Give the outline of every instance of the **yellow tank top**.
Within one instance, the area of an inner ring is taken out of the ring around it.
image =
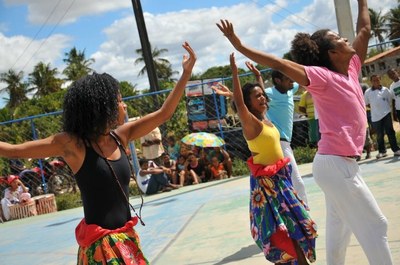
[[[256,164],[268,165],[275,164],[278,160],[284,158],[283,153],[280,144],[280,136],[279,132],[275,126],[271,127],[263,123],[263,128],[261,132],[258,136],[251,140],[246,140],[248,144],[249,149],[253,154],[253,162]]]

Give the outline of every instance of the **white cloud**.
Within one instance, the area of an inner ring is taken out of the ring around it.
[[[153,47],[168,49],[168,53],[163,56],[171,62],[173,69],[181,72],[181,60],[185,51],[180,45],[187,40],[195,49],[198,59],[193,73],[201,73],[213,66],[229,64],[229,55],[234,49],[224,37],[215,24],[222,18],[230,19],[235,25],[237,31],[249,45],[256,45],[267,26],[271,24],[270,19],[258,5],[254,4],[242,4],[230,7],[192,10],[186,10],[178,12],[171,12],[160,15],[144,14],[149,38]],[[128,17],[115,22],[104,31],[108,39],[93,56],[97,62],[93,65],[96,69],[107,70],[118,79],[125,80],[138,84],[140,88],[148,88],[147,77],[139,79],[135,76],[144,65],[136,66],[132,63],[137,57],[135,50],[141,46],[135,22],[133,17]],[[243,14],[252,13],[252,19],[244,19]],[[263,25],[263,27],[258,27],[254,25]],[[239,62],[245,59],[241,58]]]
[[[47,21],[47,24],[57,24],[62,17],[61,25],[75,22],[81,17],[85,16],[96,15],[124,8],[131,7],[132,5],[130,1],[120,0],[99,0],[95,1],[89,0],[64,0],[60,1],[38,0],[33,1],[29,0],[5,0],[6,5],[26,5],[29,12],[28,18],[29,22],[36,24],[42,24]]]
[[[63,35],[57,34],[45,39],[31,40],[33,39],[23,36],[17,36],[7,37],[0,32],[0,57],[3,61],[0,65],[0,73],[4,73],[11,69],[15,70],[16,72],[23,71],[26,79],[28,74],[32,71],[35,65],[39,62],[50,63],[52,68],[58,67],[57,62],[63,55],[63,51],[66,47],[70,47],[70,37]],[[3,99],[9,97],[4,93],[0,93],[0,108],[5,103]],[[0,82],[0,90],[6,87],[6,83]]]
[[[45,39],[33,40],[24,36],[16,36],[8,37],[0,33],[0,58],[2,58],[2,62],[0,65],[0,72],[5,72],[12,68],[18,71],[23,71],[27,73],[31,72],[33,68],[38,62],[51,63],[54,68],[57,60],[61,58],[63,49],[64,49],[70,45],[70,39],[68,36],[57,34]]]

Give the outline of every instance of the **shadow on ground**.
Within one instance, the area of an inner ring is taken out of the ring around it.
[[[235,261],[244,260],[256,255],[260,254],[260,249],[255,245],[249,245],[249,246],[241,248],[240,250],[236,252],[231,255],[226,257],[220,261],[214,264],[215,265],[220,265],[229,263]]]

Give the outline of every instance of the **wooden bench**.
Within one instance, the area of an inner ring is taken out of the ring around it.
[[[54,194],[46,194],[42,195],[36,196],[32,198],[34,201],[35,202],[38,215],[50,213],[55,212],[57,211],[57,207],[56,203],[55,196]]]
[[[20,219],[28,217],[37,215],[36,203],[32,199],[32,201],[25,203],[21,204],[17,204],[9,206],[10,212],[10,218],[11,220]]]

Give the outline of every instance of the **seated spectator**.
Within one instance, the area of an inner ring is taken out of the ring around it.
[[[182,155],[179,155],[179,156],[176,163],[176,173],[174,177],[173,175],[173,183],[176,184],[179,182],[179,185],[182,186],[185,184],[185,173],[186,161],[186,157]]]
[[[137,183],[140,190],[147,195],[155,194],[161,191],[169,191],[172,189],[178,189],[180,186],[172,184],[168,181],[168,177],[165,173],[165,169],[159,167],[152,161],[144,159],[139,160],[140,169],[136,175],[137,179]]]
[[[171,135],[167,137],[167,144],[168,142],[167,150],[171,158],[172,159],[176,161],[177,160],[180,153],[180,144],[178,143],[173,135]]]
[[[224,167],[227,172],[227,175],[229,179],[232,175],[232,161],[228,152],[221,147],[214,147],[209,153],[209,157],[210,161],[213,156],[217,157],[219,161],[219,162],[223,163]]]
[[[158,126],[155,129],[146,135],[140,138],[140,140],[142,148],[142,153],[145,158],[146,159],[155,161],[157,164],[161,164],[161,155],[164,151],[164,149],[162,143],[162,135],[160,130]]]
[[[185,175],[186,175],[187,184],[196,184],[207,181],[206,176],[206,169],[203,163],[202,164],[193,152],[189,152],[187,157],[186,166],[186,171]]]
[[[174,182],[174,177],[176,174],[176,161],[172,159],[171,159],[169,154],[164,152],[161,156],[161,160],[162,164],[161,163],[161,168],[166,169],[163,171],[167,174],[169,181],[173,183],[173,184],[177,184],[178,183]],[[175,180],[176,182],[176,177]]]
[[[195,156],[199,158],[200,156],[200,155],[202,148],[198,146],[192,146],[191,148],[191,152],[193,152]]]
[[[11,175],[7,177],[7,183],[10,187],[6,188],[4,192],[4,197],[1,201],[2,211],[3,209],[3,214],[5,219],[8,220],[10,219],[10,212],[9,207],[12,205],[19,204],[23,204],[28,202],[31,201],[31,194],[28,192],[29,190],[20,180],[18,176],[14,175]]]
[[[227,178],[227,173],[223,165],[223,163],[219,162],[218,158],[215,155],[211,160],[210,170],[212,175],[212,180],[219,180]]]
[[[192,148],[191,150],[191,146],[186,144],[182,143],[180,147],[180,155],[182,155],[186,157],[186,158],[188,157],[188,153],[191,152]]]
[[[210,168],[211,164],[209,157],[208,159],[208,154],[206,150],[206,148],[201,148],[199,151],[199,156],[198,154],[199,159],[199,163],[203,164],[205,168],[205,178],[207,182],[209,180],[213,177],[212,176]]]

